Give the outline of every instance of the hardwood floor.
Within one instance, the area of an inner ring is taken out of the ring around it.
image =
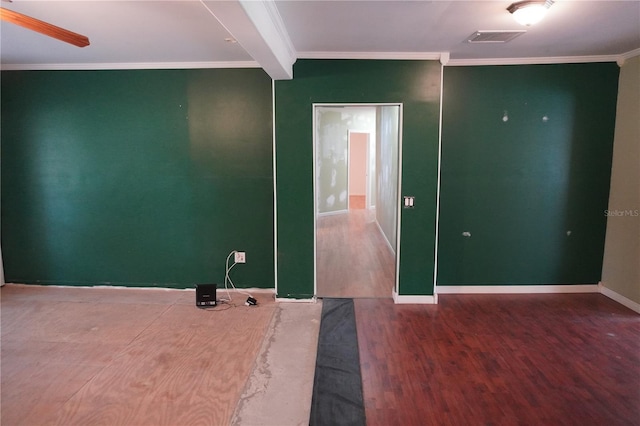
[[[394,305],[390,299],[356,299],[355,304],[367,425],[640,425],[640,315],[599,294],[539,295],[441,295],[438,305]]]
[[[372,216],[373,213],[365,209],[354,209],[346,213],[318,217],[317,224],[317,296],[322,297],[372,297],[391,298],[395,279],[395,256],[389,247]]]
[[[239,307],[223,305],[211,310],[202,310],[195,307],[194,291],[105,288],[64,288],[7,285],[1,289],[2,392],[1,425],[115,425],[163,425],[228,424],[253,365],[276,306],[272,294],[253,294],[258,300],[258,306],[247,307],[242,304],[243,296],[237,295]]]

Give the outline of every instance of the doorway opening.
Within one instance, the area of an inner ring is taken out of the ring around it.
[[[397,286],[397,275],[400,217],[400,189],[402,104],[314,104],[314,182],[315,236],[315,295],[319,297],[390,297]]]

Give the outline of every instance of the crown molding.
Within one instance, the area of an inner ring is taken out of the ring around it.
[[[153,62],[131,63],[80,63],[58,64],[1,64],[0,70],[115,70],[138,69],[205,69],[228,68],[260,68],[260,65],[254,61],[220,61],[218,62]]]
[[[632,57],[640,56],[640,48],[638,48],[631,51],[622,54],[618,57],[624,60],[634,58]]]
[[[627,60],[635,57],[640,56],[640,48],[621,54],[618,58],[617,62],[620,67],[624,65]]]
[[[81,63],[55,64],[0,64],[0,70],[115,70],[138,69],[206,69],[229,68],[260,68],[260,64],[255,61],[203,61],[199,62],[151,62],[129,63]],[[552,57],[524,58],[495,58],[473,59],[450,59],[442,63],[446,66],[515,65],[534,64],[613,62],[622,63],[626,60],[640,55],[640,48],[618,55],[584,56]],[[297,59],[362,59],[385,60],[442,60],[446,52],[298,52]]]
[[[298,52],[297,57],[299,59],[362,59],[385,60],[440,60],[442,53],[440,52],[346,52],[327,51],[323,52]]]
[[[542,57],[520,58],[492,58],[470,59],[451,59],[446,66],[470,66],[493,65],[514,65],[537,64],[555,64],[578,63],[613,62],[618,62],[620,55],[602,55],[600,56],[578,56],[556,57]]]

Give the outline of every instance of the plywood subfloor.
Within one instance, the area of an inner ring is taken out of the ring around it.
[[[194,291],[105,288],[71,288],[7,285],[1,289],[2,395],[1,424],[6,425],[111,425],[115,424],[156,425],[213,425],[228,424],[253,365],[275,308],[272,293],[255,293],[259,306],[246,307],[242,304],[246,296],[235,296],[239,307],[222,306],[209,310],[195,308]]]

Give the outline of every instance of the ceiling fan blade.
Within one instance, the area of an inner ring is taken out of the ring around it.
[[[73,32],[23,14],[0,7],[0,19],[46,35],[79,47],[84,47],[90,44],[89,39],[85,36]]]

